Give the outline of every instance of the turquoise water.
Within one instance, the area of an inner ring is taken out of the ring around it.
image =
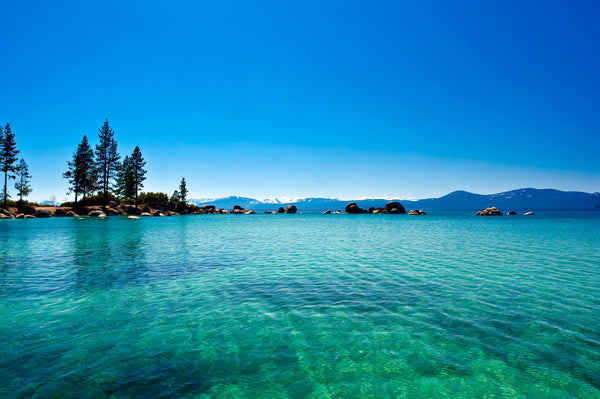
[[[600,213],[568,216],[557,214],[488,218],[462,214],[442,214],[422,216],[390,215],[212,215],[128,220],[121,217],[84,219],[0,220],[0,397],[83,398],[103,397],[334,398],[600,398]]]

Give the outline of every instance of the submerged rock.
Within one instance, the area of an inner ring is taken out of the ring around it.
[[[478,212],[477,213],[478,216],[501,216],[503,215],[501,211],[500,211],[495,207],[490,207]]]
[[[136,220],[137,220],[141,218],[138,216],[131,215],[127,217],[127,219]]]
[[[34,215],[24,215],[24,219],[31,219],[36,218]]]

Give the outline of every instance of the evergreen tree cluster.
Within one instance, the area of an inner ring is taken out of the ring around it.
[[[66,194],[75,193],[75,204],[77,204],[80,193],[84,199],[96,192],[102,196],[102,203],[105,208],[112,195],[124,200],[135,199],[136,207],[138,203],[138,194],[143,186],[143,182],[146,178],[145,162],[140,149],[137,145],[132,154],[124,158],[121,163],[117,147],[117,142],[114,137],[114,132],[110,127],[107,119],[99,130],[99,143],[92,149],[85,134],[72,159],[68,164],[68,170],[62,175],[69,181],[69,190]]]
[[[17,164],[19,151],[16,144],[15,136],[8,122],[3,129],[0,124],[0,171],[4,173],[4,184],[2,190],[2,203],[4,207],[8,207],[8,200],[10,197],[8,191],[8,183],[9,179],[16,179],[15,185],[20,201],[23,201],[23,197],[27,197],[31,193],[32,189],[30,183],[31,176],[26,163],[22,158]]]

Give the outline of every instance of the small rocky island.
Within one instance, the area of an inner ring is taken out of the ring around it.
[[[479,216],[501,216],[504,214],[495,207],[490,207],[476,213]]]

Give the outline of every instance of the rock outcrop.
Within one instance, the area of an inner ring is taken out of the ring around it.
[[[426,214],[423,210],[417,209],[415,210],[410,210],[408,213],[408,215],[426,215]]]
[[[27,215],[35,215],[36,211],[35,207],[34,207],[30,205],[23,204],[18,207],[18,213],[21,213]]]
[[[533,215],[534,213],[530,211],[525,213],[524,214],[524,215],[529,216]]]
[[[12,213],[6,209],[0,208],[0,215],[1,215],[6,217],[0,217],[4,219],[12,219],[13,217]]]
[[[106,215],[103,211],[99,210],[93,210],[88,213],[88,216],[95,217],[106,217]]]
[[[66,212],[65,210],[61,208],[57,208],[54,212],[54,216],[57,217],[62,217],[66,216]]]
[[[0,219],[10,219],[14,218],[11,216],[13,215],[9,216],[3,213],[0,213]]]
[[[52,214],[47,210],[37,210],[35,214],[36,218],[51,218],[52,216]]]
[[[242,214],[244,212],[244,208],[243,208],[239,205],[234,205],[232,212],[232,213],[237,214]]]
[[[396,201],[391,201],[386,204],[385,209],[386,213],[393,214],[403,214],[407,213],[403,205]]]
[[[478,212],[477,213],[478,216],[501,216],[503,215],[501,211],[500,211],[495,207],[490,207]]]
[[[76,212],[72,211],[68,211],[65,216],[68,217],[77,217],[79,216]]]
[[[349,214],[353,214],[366,213],[366,211],[358,206],[355,202],[350,202],[345,208],[345,213]]]
[[[285,213],[289,214],[293,214],[297,213],[297,209],[295,205],[288,205],[286,208]]]
[[[121,207],[124,213],[128,215],[134,215],[138,216],[141,215],[142,211],[140,209],[133,205],[126,205]]]

